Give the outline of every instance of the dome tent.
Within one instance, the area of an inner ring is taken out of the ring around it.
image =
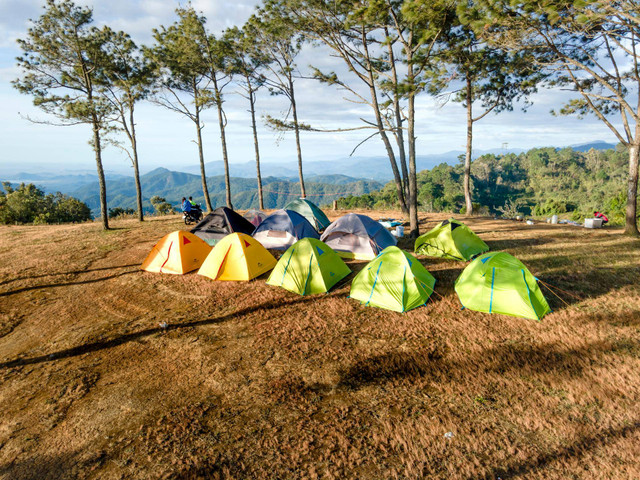
[[[463,271],[455,283],[455,289],[463,306],[471,310],[489,313],[497,313],[538,320],[551,311],[549,306],[537,283],[537,280],[519,260],[505,252],[490,252],[474,259]]]
[[[209,214],[190,231],[202,239],[210,245],[215,245],[218,241],[231,233],[238,232],[251,235],[256,227],[236,212],[226,207],[219,207]]]
[[[256,240],[248,235],[240,233],[234,233],[225,237],[215,246],[198,271],[199,275],[206,276],[214,280],[231,281],[247,281],[259,276],[273,268],[276,264],[275,258]]]
[[[301,215],[293,211],[281,209],[268,216],[258,227],[253,234],[253,237],[261,243],[266,248],[280,250],[285,250],[299,240],[308,237],[319,239],[319,235],[310,223]]]
[[[268,216],[266,213],[260,210],[251,209],[246,212],[243,216],[249,222],[256,227]]]
[[[331,223],[322,210],[312,202],[304,198],[300,198],[285,205],[284,209],[294,211],[305,217],[318,232],[327,228]]]
[[[467,261],[477,255],[488,251],[489,247],[468,227],[461,222],[452,218],[442,222],[428,232],[422,235],[416,239],[414,249],[415,253],[436,257],[440,257]]]
[[[333,286],[345,277],[350,274],[351,270],[331,248],[319,240],[311,238],[304,238],[295,243],[282,255],[267,281],[269,285],[278,286],[295,293],[302,295],[328,292]]]
[[[332,223],[321,236],[321,240],[343,257],[367,260],[371,260],[387,247],[396,245],[396,239],[378,222],[365,215],[351,213],[341,217]]]
[[[142,264],[140,269],[152,272],[174,274],[183,274],[199,268],[211,250],[211,247],[198,237],[186,231],[175,231],[165,236],[157,243],[154,246]]]
[[[366,305],[378,307],[399,312],[404,312],[420,306],[426,304],[433,291],[436,280],[415,257],[395,246],[389,246],[354,277],[351,288],[350,297],[360,301]]]

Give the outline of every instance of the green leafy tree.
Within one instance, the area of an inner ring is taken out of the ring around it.
[[[91,126],[93,135],[92,146],[94,151],[99,183],[102,225],[105,230],[109,228],[107,210],[106,185],[102,161],[101,131],[106,124],[112,111],[111,107],[96,91],[104,64],[104,38],[96,28],[91,26],[93,22],[92,11],[88,8],[78,7],[70,0],[47,0],[44,13],[29,28],[26,38],[17,40],[23,54],[16,59],[24,74],[12,84],[22,93],[33,96],[34,105],[57,118],[57,122],[38,122],[54,125],[68,125],[87,124]]]
[[[91,212],[89,207],[78,199],[64,195],[60,192],[47,195],[33,184],[21,184],[14,189],[8,182],[3,182],[2,186],[4,191],[0,190],[0,223],[5,224],[22,223],[54,223],[77,222],[91,220]]]
[[[165,198],[156,195],[150,198],[150,202],[156,211],[160,215],[165,215],[169,214],[173,212],[173,208],[170,203],[167,202]]]
[[[640,104],[636,99],[640,86],[639,44],[640,11],[636,0],[575,0],[571,1],[543,0],[478,0],[464,5],[464,19],[479,35],[498,46],[518,51],[527,50],[536,53],[536,65],[553,75],[551,85],[573,89],[577,96],[556,112],[563,115],[594,115],[611,130],[621,143],[629,149],[625,233],[639,236],[637,221],[638,167],[640,155]]]
[[[526,98],[537,90],[537,85],[544,78],[539,68],[535,67],[530,53],[526,51],[509,51],[489,44],[477,36],[473,30],[459,23],[447,30],[444,36],[446,44],[441,53],[441,58],[448,65],[439,77],[433,79],[430,85],[434,92],[440,91],[446,82],[455,81],[461,86],[449,94],[455,101],[461,103],[466,108],[466,150],[464,158],[464,173],[463,182],[465,201],[465,213],[473,214],[473,204],[470,185],[470,178],[473,144],[473,125],[491,112],[512,111],[514,102]],[[474,106],[481,108],[479,112],[474,112]],[[529,106],[525,101],[523,109]]]
[[[205,54],[207,47],[203,42],[200,22],[195,19],[193,10],[177,8],[178,21],[168,27],[162,27],[154,31],[155,44],[145,50],[146,55],[156,68],[156,86],[152,101],[191,120],[196,128],[196,140],[200,164],[202,188],[207,210],[213,211],[207,185],[202,138],[203,125],[201,118],[202,111],[215,105],[216,99],[212,87],[209,61]]]
[[[125,134],[129,144],[126,148],[123,143],[113,138],[107,139],[111,143],[124,151],[132,163],[136,190],[138,219],[143,222],[142,192],[139,171],[139,164],[135,118],[134,114],[136,104],[147,97],[154,82],[154,71],[148,59],[142,55],[142,51],[125,32],[115,32],[106,26],[100,32],[103,37],[104,65],[98,86],[98,90],[111,105],[116,113],[116,132]]]

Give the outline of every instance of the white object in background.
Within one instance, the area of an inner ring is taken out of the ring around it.
[[[601,228],[602,226],[602,219],[600,218],[586,218],[584,224],[585,228]]]
[[[527,220],[526,223],[528,225],[534,225],[534,224],[533,220]]]
[[[404,235],[404,227],[400,225],[398,225],[397,227],[396,225],[396,230],[395,235],[398,237],[403,237]]]
[[[552,215],[551,219],[551,223],[553,224],[557,224],[558,222],[558,215],[554,214],[555,215]]]

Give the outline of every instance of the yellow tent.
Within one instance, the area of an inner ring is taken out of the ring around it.
[[[175,231],[165,236],[154,246],[142,265],[140,269],[152,272],[174,274],[183,274],[199,268],[202,264],[211,250],[211,247],[198,237],[186,231]]]
[[[257,240],[250,236],[242,233],[235,233],[228,235],[218,242],[199,269],[198,274],[206,276],[214,280],[239,281],[248,281],[270,270],[276,265],[277,261]]]

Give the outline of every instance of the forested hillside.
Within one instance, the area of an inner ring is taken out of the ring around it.
[[[499,213],[506,209],[508,213],[518,212],[526,215],[543,216],[555,213],[567,213],[574,218],[578,219],[590,214],[595,210],[602,210],[611,216],[613,221],[620,223],[624,221],[625,191],[627,171],[628,152],[624,147],[609,150],[580,152],[573,149],[537,148],[521,154],[484,155],[474,160],[471,168],[473,201],[478,204],[480,212]],[[424,211],[447,212],[464,212],[464,198],[462,186],[463,164],[453,166],[442,164],[432,169],[419,172],[417,178],[419,207]],[[382,190],[359,196],[350,196],[340,200],[339,205],[343,208],[383,208],[396,206],[395,185],[388,183]]]
[[[178,206],[182,197],[193,196],[195,201],[204,205],[200,176],[159,168],[141,176],[144,209],[149,212],[154,211],[149,199],[154,196],[160,196],[174,206]],[[307,192],[311,200],[319,204],[328,203],[347,194],[363,194],[380,188],[383,184],[373,181],[361,180],[339,175],[317,177],[310,177],[307,182]],[[266,177],[263,181],[265,209],[280,208],[292,200],[300,196],[299,184],[282,178]],[[111,181],[107,180],[108,204],[110,208],[135,209],[136,205],[134,178],[126,178]],[[257,180],[253,179],[231,177],[232,200],[234,208],[239,209],[258,208]],[[213,207],[226,205],[224,176],[207,177]],[[89,205],[96,216],[100,211],[97,184],[88,184],[72,194]]]

